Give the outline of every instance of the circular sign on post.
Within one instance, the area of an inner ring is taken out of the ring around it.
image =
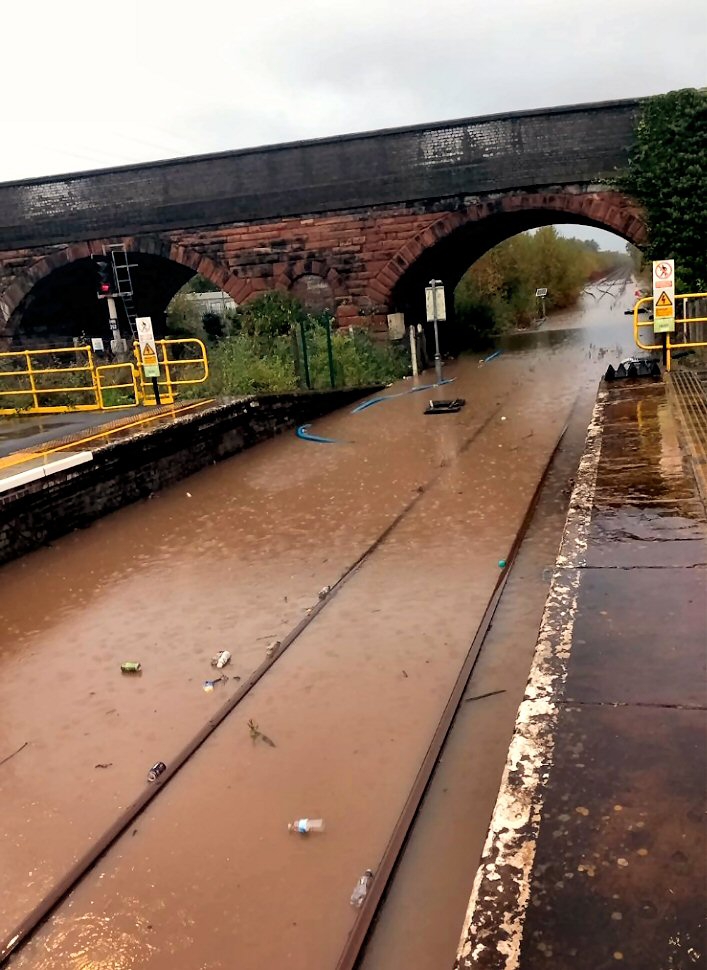
[[[667,281],[673,276],[673,266],[671,262],[667,261],[660,261],[655,264],[654,271],[655,277],[658,279]]]

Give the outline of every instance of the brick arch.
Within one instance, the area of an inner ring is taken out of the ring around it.
[[[236,294],[249,291],[248,284],[255,281],[241,280],[232,275],[228,268],[188,247],[179,246],[157,237],[130,237],[119,240],[101,239],[72,244],[38,259],[15,280],[3,295],[2,301],[5,320],[9,323],[13,314],[36,284],[53,272],[78,260],[88,258],[93,255],[103,255],[104,247],[119,241],[124,243],[128,251],[159,256],[192,269],[220,287],[238,302],[243,302]]]
[[[559,221],[592,225],[612,231],[640,248],[647,241],[647,228],[641,211],[632,200],[615,191],[584,193],[559,192],[555,193],[523,193],[505,195],[495,199],[471,205],[461,212],[447,212],[405,243],[378,273],[371,283],[370,290],[372,297],[384,305],[390,305],[393,291],[404,275],[424,253],[463,227],[478,224],[481,230],[484,220],[492,216],[515,215],[524,212],[558,213]]]
[[[277,292],[288,293],[299,278],[306,275],[318,275],[330,285],[336,302],[338,303],[345,299],[350,299],[348,289],[340,274],[323,259],[312,258],[299,260],[288,264],[278,266],[273,277],[248,277],[234,278],[234,288],[227,291],[239,304],[248,302],[266,292]]]
[[[348,297],[348,290],[339,273],[328,264],[324,259],[318,258],[300,259],[283,268],[275,280],[280,281],[289,290],[297,280],[304,276],[311,275],[318,276],[328,283],[331,287],[335,298]]]

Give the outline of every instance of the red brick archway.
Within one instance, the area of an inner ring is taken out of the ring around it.
[[[484,220],[490,217],[537,212],[547,215],[556,214],[557,221],[590,225],[611,231],[637,246],[643,245],[647,238],[647,228],[641,211],[632,200],[615,191],[588,193],[576,193],[568,192],[511,194],[471,205],[464,211],[445,213],[422,231],[413,236],[380,270],[370,284],[369,293],[372,299],[384,306],[391,306],[393,291],[402,278],[422,255],[464,227],[476,224],[482,231]],[[512,229],[507,236],[514,235],[518,229]]]
[[[159,237],[144,236],[118,239],[100,239],[69,245],[34,260],[15,280],[2,295],[2,304],[7,327],[13,315],[36,284],[52,273],[76,261],[103,254],[105,246],[122,241],[128,252],[158,256],[190,268],[230,295],[239,304],[245,303],[264,292],[272,290],[288,292],[303,275],[317,275],[330,286],[335,298],[339,300],[348,298],[348,291],[339,273],[321,259],[302,259],[286,267],[278,267],[279,272],[270,278],[239,276],[225,263],[186,245]]]
[[[429,269],[453,287],[476,259],[503,239],[523,231],[555,222],[576,223],[607,229],[640,246],[646,241],[646,227],[640,210],[630,199],[613,190],[591,191],[587,185],[567,186],[551,192],[510,192],[486,197],[460,209],[454,201],[445,209],[441,200],[390,205],[372,209],[283,218],[275,222],[216,226],[96,240],[0,253],[0,272],[5,261],[5,288],[0,274],[0,336],[9,335],[16,326],[26,297],[37,284],[56,270],[103,252],[104,244],[122,241],[129,252],[158,257],[203,275],[241,304],[268,290],[291,291],[304,276],[318,277],[324,289],[331,291],[339,325],[352,323],[386,327],[385,313],[402,308],[418,295]]]
[[[246,281],[236,279],[227,269],[208,257],[181,246],[177,246],[163,240],[148,238],[138,239],[126,238],[119,240],[93,240],[84,243],[72,244],[34,261],[6,291],[3,300],[8,320],[37,283],[55,271],[77,260],[88,258],[93,255],[103,255],[104,246],[118,242],[124,243],[128,251],[160,256],[189,267],[220,287],[240,303],[249,293],[249,287],[243,285]]]

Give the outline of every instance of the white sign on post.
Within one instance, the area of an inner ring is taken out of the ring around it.
[[[674,260],[653,261],[653,297],[654,333],[674,332],[675,328],[675,275]]]
[[[441,283],[435,287],[429,286],[425,288],[426,306],[426,318],[428,322],[436,321],[446,321],[446,309],[444,288]],[[435,303],[436,305],[436,317],[435,314]]]
[[[156,344],[150,317],[138,317],[136,320],[136,326],[142,361],[144,376],[148,378],[156,378],[160,376],[160,371],[156,349]]]

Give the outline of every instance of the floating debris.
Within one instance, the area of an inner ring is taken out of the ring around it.
[[[495,696],[506,692],[506,689],[499,689],[492,691],[479,695],[471,696],[464,699],[465,703],[479,700],[493,696]]]
[[[30,743],[26,741],[16,750],[6,757],[0,761],[0,765],[4,764],[23,750]]]
[[[275,748],[276,746],[274,742],[267,736],[260,731],[256,722],[252,718],[248,722],[248,727],[250,732],[250,736],[254,743],[260,740],[271,747]]]
[[[224,675],[210,680],[205,680],[203,683],[203,690],[206,692],[212,692],[216,684],[221,682],[224,683],[229,679]]]
[[[165,763],[160,761],[155,764],[150,770],[147,777],[148,782],[153,782],[166,771],[167,767]]]
[[[359,879],[354,889],[350,899],[351,905],[357,908],[361,907],[368,893],[374,874],[371,869],[366,869],[364,873]]]
[[[308,834],[312,832],[323,832],[325,829],[325,823],[323,819],[318,819],[302,818],[288,824],[288,831],[303,834]]]

